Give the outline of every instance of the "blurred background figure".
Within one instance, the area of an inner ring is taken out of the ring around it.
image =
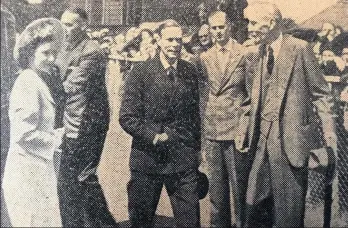
[[[199,46],[200,47],[199,52],[201,53],[206,51],[213,46],[212,38],[210,33],[210,29],[208,24],[203,24],[200,28],[198,32]]]
[[[16,36],[15,23],[15,19],[13,15],[3,4],[1,1],[1,69],[1,134],[1,170],[0,185],[2,182],[3,174],[8,151],[10,143],[10,123],[8,115],[9,103],[9,98],[10,92],[12,88],[15,77],[15,73],[16,69],[13,59],[13,51],[15,43]],[[3,192],[1,189],[1,226],[6,227],[10,226],[7,209],[3,197]]]

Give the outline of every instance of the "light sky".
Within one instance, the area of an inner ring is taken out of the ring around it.
[[[290,18],[294,19],[297,23],[300,23],[322,11],[326,8],[336,3],[337,3],[338,0],[266,0],[273,3],[277,5],[281,11],[283,15],[284,18]],[[248,0],[248,2],[252,2],[256,0]]]

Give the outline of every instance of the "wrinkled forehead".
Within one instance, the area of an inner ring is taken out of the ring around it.
[[[330,23],[324,23],[322,27],[323,30],[334,30],[335,29],[333,25]]]
[[[161,34],[162,38],[164,39],[177,38],[181,38],[183,37],[183,33],[181,28],[180,27],[172,26],[173,27],[169,27],[162,29]]]
[[[276,20],[280,20],[282,17],[280,10],[275,6],[276,5],[263,3],[261,4],[252,4],[245,8],[244,11],[244,17],[250,21],[252,21],[260,23],[264,22],[268,22],[273,19]]]
[[[208,21],[210,26],[223,25],[227,24],[226,23],[226,15],[223,13],[218,13],[209,17]]]

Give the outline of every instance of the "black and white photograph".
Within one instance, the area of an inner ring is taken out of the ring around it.
[[[266,228],[271,227],[348,227],[348,0],[59,0],[1,0],[1,227],[113,227],[117,228],[186,227]]]

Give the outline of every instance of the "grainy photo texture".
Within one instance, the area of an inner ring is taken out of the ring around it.
[[[348,227],[348,0],[68,0],[1,0],[1,227],[252,227]]]

